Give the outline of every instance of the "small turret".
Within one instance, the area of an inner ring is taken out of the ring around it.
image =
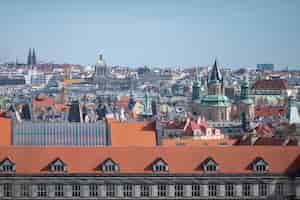
[[[193,83],[192,94],[192,100],[194,101],[196,100],[200,100],[201,94],[201,85],[200,78],[198,76],[197,74]]]

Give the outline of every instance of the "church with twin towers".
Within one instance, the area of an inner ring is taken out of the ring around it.
[[[36,65],[37,64],[36,59],[36,55],[34,47],[32,50],[30,47],[27,59],[27,65]]]

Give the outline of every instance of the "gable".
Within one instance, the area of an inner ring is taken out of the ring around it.
[[[49,167],[47,168],[51,171],[56,172],[60,172],[67,171],[67,165],[60,159],[58,158],[56,159],[50,163]]]
[[[168,166],[167,162],[160,158],[159,158],[155,160],[152,165],[152,170],[155,172],[160,172],[167,171],[169,170],[169,166]]]
[[[255,159],[252,163],[252,170],[258,172],[263,172],[268,170],[269,168],[269,166],[267,162],[263,159],[259,157]]]
[[[16,166],[15,165],[10,159],[6,158],[0,163],[0,171],[5,172],[11,172],[16,170]]]
[[[219,169],[219,165],[218,164],[213,158],[209,157],[203,161],[201,167],[202,165],[202,169],[205,171],[217,171]]]
[[[119,165],[114,161],[110,158],[107,159],[101,163],[101,165],[97,168],[105,172],[112,172],[119,171]]]

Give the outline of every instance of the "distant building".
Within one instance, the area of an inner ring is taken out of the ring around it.
[[[289,88],[288,81],[283,79],[273,79],[275,80],[269,79],[264,79],[262,80],[258,80],[252,85],[251,90],[253,96],[256,104],[261,104],[259,105],[267,104],[276,105],[280,105],[284,104],[288,96],[290,96],[291,92]]]
[[[109,67],[108,66],[105,61],[102,54],[99,54],[96,61],[95,72],[95,80],[98,85],[98,89],[102,90],[103,91],[113,91],[128,90],[132,88],[135,88],[137,84],[136,76],[129,74],[123,74],[119,76],[113,73],[113,70]]]
[[[30,47],[27,59],[27,65],[36,65],[37,64],[36,60],[36,56],[35,49],[33,48],[32,52]]]
[[[263,70],[261,71],[268,70],[273,71],[274,69],[274,64],[257,64],[257,70]]]

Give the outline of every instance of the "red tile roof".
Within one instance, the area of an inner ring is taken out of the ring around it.
[[[258,80],[252,85],[252,89],[255,90],[284,90],[288,89],[288,81],[283,79],[275,79],[273,80]]]
[[[228,145],[232,145],[236,143],[238,141],[235,139],[231,139],[227,138],[221,139],[211,139],[207,140],[195,139],[191,137],[187,137],[189,138],[167,138],[162,141],[163,146],[171,147],[172,146],[193,146],[197,147],[204,146],[215,146]]]
[[[1,117],[0,115],[0,146],[5,145],[5,146],[7,145],[11,145],[12,143],[12,120],[9,118]]]
[[[155,127],[154,123],[144,122],[124,122],[112,121],[110,122],[111,130],[111,140],[112,146],[156,146],[156,136]]]
[[[285,146],[283,145],[292,146],[296,146],[298,145],[298,141],[294,139],[289,139],[287,143],[286,139],[283,139],[271,137],[260,137],[256,139],[253,145],[258,146],[256,145],[263,146]],[[251,139],[252,138],[248,137],[244,139],[241,139],[243,138],[238,139],[234,145],[251,145]]]
[[[219,165],[219,173],[253,173],[250,169],[246,168],[259,156],[269,164],[269,173],[283,173],[294,172],[300,168],[300,147],[281,147],[251,146],[210,147],[23,147],[19,146],[17,147],[0,147],[0,161],[8,157],[12,162],[16,164],[16,173],[23,174],[41,174],[56,173],[42,170],[44,168],[55,159],[59,157],[68,167],[67,173],[103,173],[95,168],[108,158],[112,159],[119,165],[120,169],[119,173],[152,173],[148,166],[158,158],[162,159],[169,165],[169,173],[203,173],[202,169],[197,168],[201,163],[208,158],[214,159]]]
[[[284,116],[287,111],[287,108],[283,106],[256,106],[255,109],[255,117],[279,117]]]

